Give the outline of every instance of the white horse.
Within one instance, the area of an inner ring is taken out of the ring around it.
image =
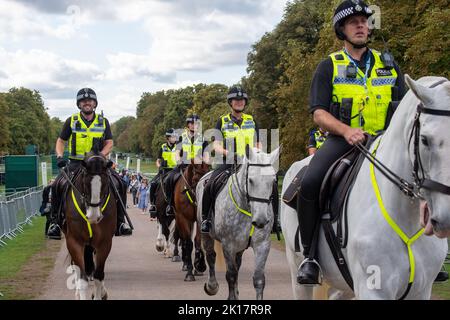
[[[358,299],[399,299],[407,291],[412,269],[415,273],[412,285],[406,299],[430,299],[433,282],[441,267],[447,254],[448,246],[446,238],[450,236],[450,167],[448,163],[450,156],[450,136],[447,131],[450,126],[450,82],[444,78],[432,77],[425,77],[416,82],[406,75],[406,82],[411,89],[402,101],[394,115],[388,129],[382,137],[375,157],[399,176],[408,181],[412,179],[415,157],[414,140],[409,144],[410,135],[413,129],[419,103],[427,109],[419,116],[418,152],[423,170],[419,169],[419,177],[427,179],[422,188],[415,188],[420,198],[410,198],[403,193],[378,170],[374,168],[374,175],[385,210],[407,238],[411,238],[424,226],[426,236],[420,236],[411,246],[413,256],[410,262],[407,246],[383,216],[380,202],[376,195],[371,172],[370,162],[366,159],[362,166],[348,199],[348,246],[343,252],[353,279],[354,293],[346,283],[337,266],[321,229],[319,237],[318,256],[325,282],[333,288],[340,291],[340,298],[349,298],[354,296]],[[299,286],[296,281],[297,268],[303,259],[302,254],[295,253],[294,242],[298,225],[297,213],[293,209],[282,202],[281,211],[281,223],[286,245],[286,253],[291,273],[294,295],[295,299],[312,299],[312,287]],[[311,156],[292,165],[286,174],[283,184],[283,194],[298,171],[310,162]],[[444,82],[433,88],[428,88],[440,81]],[[371,151],[378,145],[378,141],[372,146]]]
[[[253,280],[257,300],[262,300],[265,283],[264,267],[270,250],[270,236],[274,219],[272,204],[270,200],[278,166],[274,165],[278,160],[280,147],[270,154],[255,151],[250,149],[250,160],[246,158],[238,171],[229,177],[226,185],[218,194],[215,201],[215,213],[212,219],[212,226],[210,234],[202,234],[202,247],[205,253],[209,269],[209,275],[204,287],[206,293],[213,296],[218,292],[219,286],[215,276],[215,262],[216,254],[214,250],[214,239],[221,242],[227,270],[226,277],[229,288],[228,300],[235,300],[239,299],[238,282],[238,275],[243,253],[248,246],[252,247],[255,254],[255,268]],[[198,224],[201,224],[202,201],[204,186],[203,180],[211,175],[207,174],[199,181],[196,191],[198,202],[197,214]]]

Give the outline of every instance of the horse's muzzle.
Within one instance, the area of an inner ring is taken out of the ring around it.
[[[268,219],[264,221],[252,221],[252,225],[259,229],[263,228],[268,224],[270,220]]]

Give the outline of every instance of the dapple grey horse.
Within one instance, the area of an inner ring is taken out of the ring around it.
[[[253,248],[255,255],[255,269],[253,280],[257,300],[262,300],[265,283],[264,267],[269,253],[271,241],[270,237],[274,216],[270,200],[277,171],[277,166],[280,148],[269,154],[259,152],[255,149],[250,149],[249,159],[245,158],[239,170],[230,176],[225,187],[218,194],[214,205],[215,213],[212,219],[212,228],[210,234],[202,234],[202,246],[205,251],[209,272],[208,280],[204,287],[206,293],[213,296],[218,292],[219,286],[215,276],[215,262],[214,239],[221,242],[227,270],[226,277],[229,288],[228,300],[235,300],[239,299],[238,284],[238,275],[243,253],[249,246]],[[210,172],[199,181],[196,191],[198,201],[197,218],[200,225],[201,222],[201,206],[205,179],[209,178]],[[253,229],[254,231],[250,239],[250,234]]]
[[[426,179],[431,188],[416,183],[415,188],[416,197],[407,196],[378,170],[373,168],[367,158],[362,166],[349,196],[347,205],[348,221],[348,246],[343,252],[353,279],[354,293],[344,280],[334,260],[321,229],[319,237],[318,256],[325,282],[333,288],[340,298],[375,299],[398,299],[406,294],[413,268],[415,273],[412,285],[405,299],[430,299],[433,282],[443,263],[448,249],[446,238],[450,233],[450,198],[449,194],[450,176],[450,137],[448,130],[450,123],[450,82],[444,78],[432,77],[425,77],[416,82],[406,75],[406,82],[411,89],[403,99],[393,117],[389,127],[382,137],[372,145],[371,151],[379,144],[376,157],[393,172],[406,180],[411,181],[415,160],[419,154],[422,161],[417,171],[421,177]],[[298,299],[312,299],[312,288],[298,285],[296,281],[297,269],[304,257],[299,253],[295,253],[294,244],[298,222],[296,211],[283,203],[281,207],[281,223],[286,245],[286,253],[291,273],[294,297]],[[411,260],[405,243],[384,216],[383,212],[388,214],[406,238],[411,238],[423,227],[426,236],[422,235],[410,245],[413,256]],[[311,156],[301,161],[294,163],[287,172],[283,184],[283,194],[299,170],[310,162]],[[426,109],[419,116],[419,122],[415,121],[420,102]],[[419,133],[410,140],[415,122],[419,126]],[[436,183],[440,184],[443,192],[435,189]],[[414,140],[418,141],[415,150]],[[379,192],[377,197],[376,188]]]

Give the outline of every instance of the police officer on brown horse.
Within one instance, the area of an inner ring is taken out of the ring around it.
[[[98,104],[96,93],[91,88],[83,88],[77,93],[76,102],[80,112],[73,115],[67,119],[57,140],[56,144],[57,166],[66,171],[58,176],[53,184],[52,196],[52,208],[51,219],[52,223],[49,228],[47,236],[51,239],[61,239],[61,227],[64,221],[61,199],[63,199],[67,184],[66,177],[72,179],[81,168],[85,154],[95,149],[99,150],[105,157],[109,154],[113,147],[113,143],[111,129],[108,120],[101,115],[94,113]],[[125,222],[126,188],[123,184],[122,180],[114,170],[110,170],[111,175],[115,188],[119,194],[117,198],[120,198],[122,203],[118,203],[118,210],[117,214],[118,218],[116,236],[132,234],[131,228]],[[69,151],[69,163],[63,157],[65,146],[67,140]]]

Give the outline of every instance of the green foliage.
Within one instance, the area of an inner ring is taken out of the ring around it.
[[[50,119],[46,111],[41,97],[38,91],[34,91],[24,88],[11,88],[8,93],[3,94],[9,113],[8,112],[9,133],[8,152],[12,154],[24,154],[26,145],[31,144],[38,145],[40,153],[49,153],[54,141],[51,141],[52,136],[51,131]]]
[[[8,113],[9,115],[9,109],[7,104],[5,100],[5,94],[1,93],[3,94],[0,94],[0,114],[2,115],[0,118],[0,155],[9,153],[8,152],[8,146],[10,142],[9,120]]]

